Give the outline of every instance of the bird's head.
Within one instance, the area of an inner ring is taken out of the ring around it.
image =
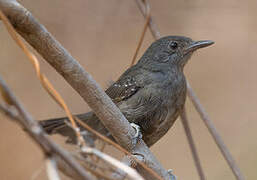
[[[187,63],[191,56],[197,49],[209,46],[213,44],[214,42],[209,40],[199,41],[194,41],[191,39],[187,37],[181,36],[166,36],[152,43],[143,56],[140,60],[139,63],[146,65],[150,65],[152,67],[157,67],[155,66],[161,67],[165,66],[170,67],[175,66],[179,68],[183,69],[184,65]]]

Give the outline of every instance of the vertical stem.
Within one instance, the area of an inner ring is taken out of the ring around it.
[[[192,135],[187,116],[185,106],[181,115],[181,119],[187,138],[191,151],[193,158],[198,174],[200,178],[200,180],[206,180],[202,167],[200,161],[196,148]]]
[[[149,22],[151,16],[150,11],[150,7],[148,6],[146,6],[147,10],[145,11],[147,11],[147,15],[143,29],[142,33],[141,34],[140,39],[138,44],[134,55],[131,63],[130,67],[133,66],[136,60],[136,58],[140,49],[141,46],[144,39],[145,35]]]
[[[239,168],[234,160],[232,156],[215,127],[204,108],[201,104],[195,93],[193,91],[189,83],[187,81],[188,97],[190,98],[198,113],[200,114],[201,118],[208,129],[213,138],[215,142],[222,154],[232,171],[237,180],[245,180],[242,173],[241,173]]]

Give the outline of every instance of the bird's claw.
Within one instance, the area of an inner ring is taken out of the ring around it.
[[[130,123],[130,125],[134,128],[136,133],[135,134],[133,138],[136,139],[136,143],[138,139],[142,139],[142,135],[140,126],[134,123]]]
[[[177,177],[173,174],[173,170],[172,169],[168,169],[168,174],[170,175],[171,179],[172,180],[177,180]]]

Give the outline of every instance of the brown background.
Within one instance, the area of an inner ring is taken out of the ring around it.
[[[257,118],[257,96],[256,70],[257,64],[256,54],[257,44],[257,26],[256,15],[257,1],[222,0],[212,1],[197,0],[193,1],[179,0],[151,0],[152,12],[155,20],[163,35],[182,35],[189,36],[196,40],[205,39],[210,39],[216,42],[214,46],[198,51],[185,68],[186,75],[192,86],[214,122],[219,132],[245,175],[247,179],[257,179],[257,151]],[[96,80],[105,88],[110,80],[115,80],[128,66],[135,50],[144,21],[134,1],[130,0],[82,0],[74,1],[52,0],[22,0],[21,3],[28,8],[71,53]],[[27,59],[7,33],[5,27],[0,23],[0,73],[34,117],[38,119],[60,116],[64,114],[51,98],[44,91],[36,78],[35,73]],[[0,179],[30,179],[36,171],[40,171],[44,166],[44,161],[39,149],[20,128],[1,115],[0,138]],[[198,179],[197,175],[181,123],[178,120],[168,134],[155,145],[151,149],[166,169],[172,168],[179,179],[187,180]],[[233,176],[199,117],[193,108],[190,102],[187,102],[187,108],[193,133],[206,175],[209,180],[221,179],[232,180]],[[74,113],[80,113],[89,110],[88,106],[64,80],[47,64],[41,59],[40,63],[43,71],[62,95]],[[153,40],[148,31],[142,49],[140,56]],[[35,179],[46,179],[44,171]]]

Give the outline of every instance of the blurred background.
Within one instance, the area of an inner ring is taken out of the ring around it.
[[[257,21],[256,0],[238,1],[239,0],[215,1],[196,0],[192,1],[182,0],[164,0],[160,1],[150,0],[153,17],[163,35],[181,35],[188,36],[196,40],[209,39],[215,41],[215,45],[209,48],[199,50],[191,59],[185,69],[185,73],[194,90],[212,119],[243,173],[248,180],[257,179],[257,119],[257,83],[256,79],[257,55]],[[21,0],[20,2],[41,22],[100,84],[105,89],[110,80],[116,80],[122,72],[128,68],[136,48],[144,23],[144,19],[134,1],[124,0],[81,0],[73,1],[51,0]],[[63,112],[42,88],[29,61],[10,37],[1,22],[0,27],[0,73],[31,114],[37,119],[44,119],[63,116]],[[42,173],[35,179],[46,179],[45,171],[39,171],[45,166],[43,157],[40,150],[22,130],[14,123],[0,114],[1,121],[0,132],[0,175],[2,180],[17,179],[31,179],[37,172]],[[172,169],[179,179],[188,180],[194,180],[198,178],[181,122],[178,120],[170,131],[155,145],[151,149],[165,168]],[[193,134],[204,170],[208,180],[224,179],[233,180],[234,177],[195,110],[191,103],[187,100],[187,109]],[[56,87],[74,113],[81,113],[89,110],[88,106],[80,97],[41,57],[42,70]],[[139,57],[154,40],[148,30]],[[57,141],[63,143],[60,138],[56,137]]]

